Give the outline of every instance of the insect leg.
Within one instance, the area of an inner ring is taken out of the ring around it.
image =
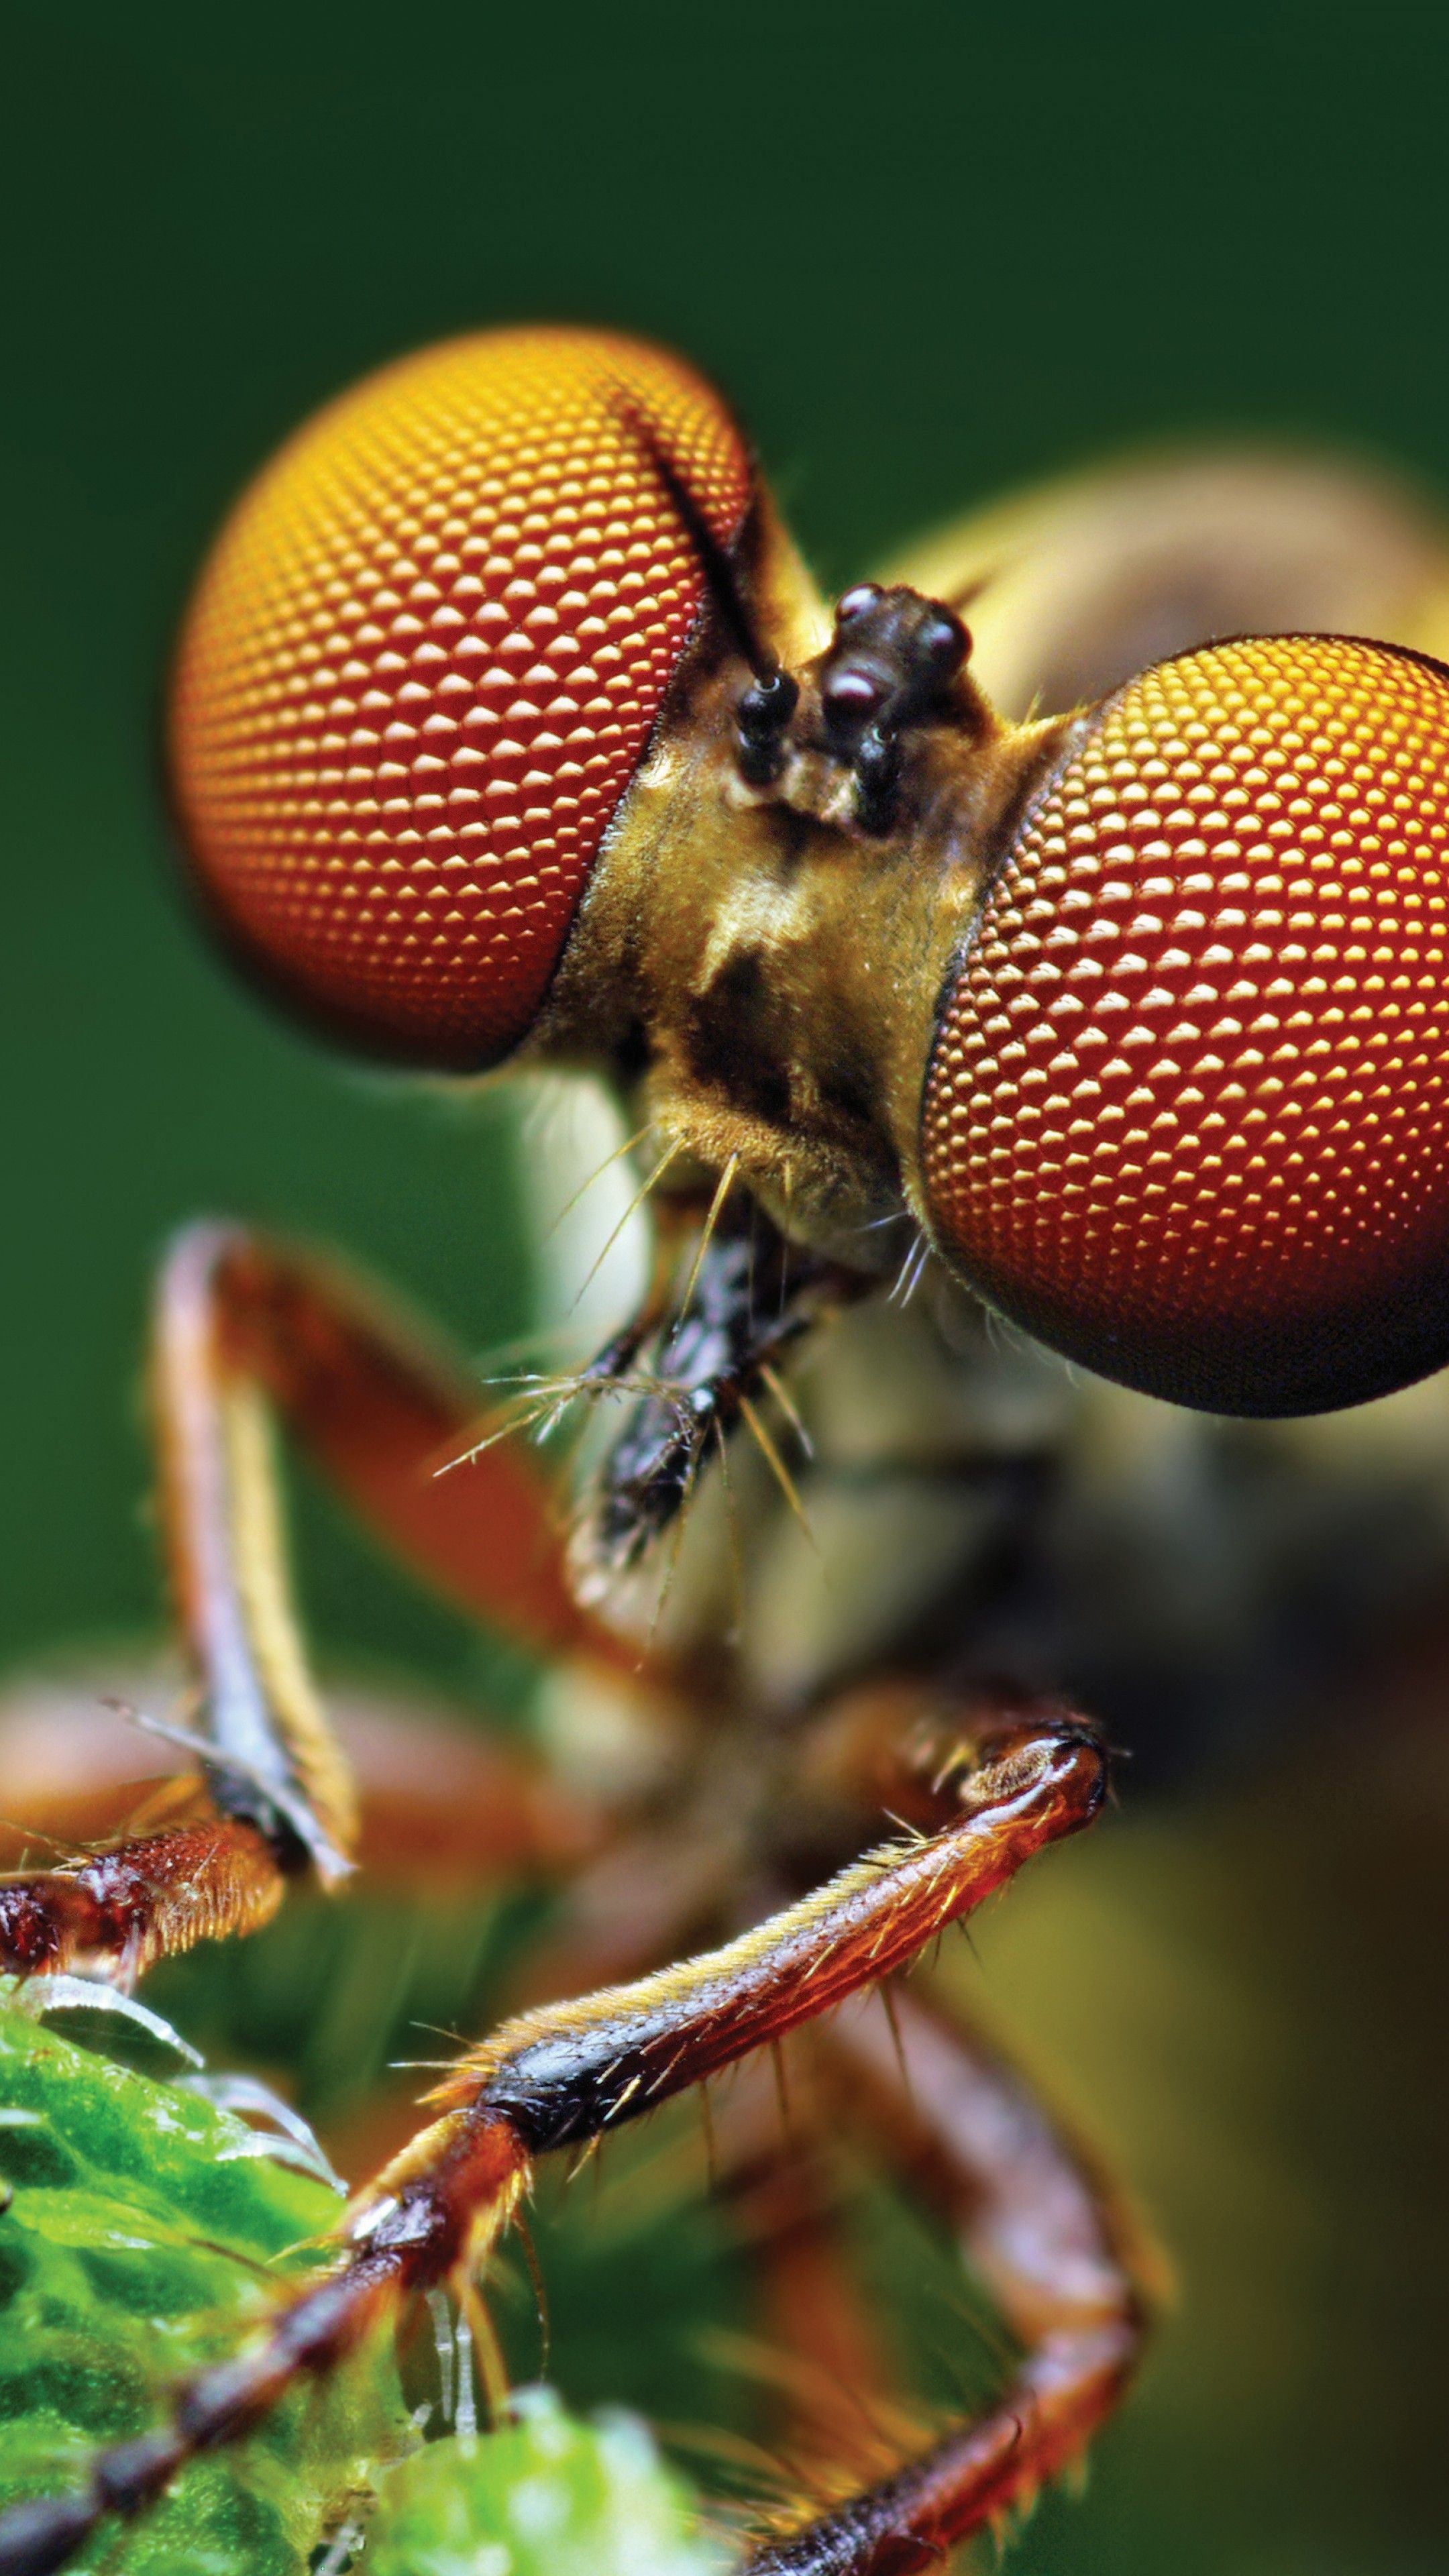
[[[283,1874],[271,1846],[252,1824],[209,1814],[187,1745],[155,1737],[119,1704],[101,1699],[95,1675],[16,1681],[0,1698],[0,1775],[10,1813],[0,1824],[0,1853],[13,1867],[0,1881],[0,1970],[22,1974],[101,1965],[129,1980],[194,1941],[251,1931],[269,1919],[282,1894]],[[611,1821],[604,1811],[570,1794],[535,1756],[435,1707],[345,1688],[333,1704],[340,1738],[359,1785],[359,1859],[377,1885],[477,1888],[481,1880],[569,1877],[598,1850]],[[143,1709],[175,1697],[175,1674],[141,1671],[128,1694]],[[37,1840],[61,1851],[44,1869],[29,1868]]]
[[[308,1856],[327,1881],[348,1867],[355,1833],[353,1784],[312,1685],[291,1607],[266,1415],[274,1407],[365,1519],[436,1588],[534,1646],[619,1663],[626,1651],[577,1608],[567,1587],[544,1486],[510,1442],[486,1447],[471,1465],[440,1475],[478,1429],[478,1392],[465,1371],[377,1295],[313,1255],[224,1226],[192,1227],[175,1244],[158,1283],[153,1372],[165,1530],[184,1637],[204,1688],[205,1776],[218,1806],[255,1824],[296,1861]]]
[[[255,2346],[182,2384],[165,2425],[96,2457],[87,2480],[71,2493],[0,2516],[0,2576],[50,2576],[109,2513],[136,2515],[196,2453],[247,2433],[301,2375],[323,2376],[406,2296],[453,2278],[466,2287],[517,2208],[538,2155],[584,2142],[662,2102],[905,1967],[935,1933],[1006,1884],[1026,1859],[1093,1820],[1105,1792],[1105,1756],[1085,1727],[1062,1721],[1006,1726],[980,1747],[977,1767],[959,1780],[957,1820],[938,1833],[881,1850],[723,1947],[629,1984],[522,2015],[462,2058],[433,2096],[441,2115],[389,2164],[354,2204],[335,2271],[285,2304]]]
[[[130,1983],[163,1955],[184,1951],[200,1940],[257,1930],[275,1914],[284,1893],[284,1877],[266,1837],[240,1818],[205,1818],[46,1870],[0,1879],[0,1971],[25,1975],[107,1963]]]
[[[1022,2348],[1022,2359],[998,2403],[827,2516],[764,2544],[748,2561],[748,2576],[866,2576],[937,2567],[969,2533],[1032,2497],[1040,2485],[1075,2459],[1124,2391],[1138,2358],[1148,2313],[1140,2250],[1109,2189],[1035,2102],[1022,2080],[973,2035],[910,1995],[894,1997],[894,2030],[883,2015],[851,2016],[814,2035],[842,2116],[865,2128],[884,2157],[954,2230]]]
[[[202,1940],[256,1929],[275,1913],[287,1877],[311,1860],[325,1882],[346,1874],[360,1830],[352,1766],[316,1696],[291,1607],[265,1408],[274,1404],[382,1533],[444,1590],[535,1644],[617,1662],[626,1652],[573,1605],[541,1484],[512,1450],[494,1449],[454,1476],[434,1471],[477,1425],[477,1394],[466,1374],[384,1304],[312,1257],[216,1226],[193,1228],[176,1243],[158,1285],[153,1380],[160,1444],[163,1518],[185,1639],[201,1682],[200,1706],[184,1725],[158,1728],[202,1775],[183,1820],[0,1882],[0,1968],[23,1974],[86,1963],[133,1978],[161,1956]],[[386,1813],[434,1867],[481,1811],[477,1861],[573,1866],[597,1840],[596,1828],[505,1753],[442,1760],[441,1835],[427,1810],[428,1744],[424,1739],[371,1800],[373,1836],[387,1843]],[[63,1725],[43,1730],[66,1792]],[[375,1720],[360,1750],[374,1771],[385,1755]]]
[[[614,1439],[575,1539],[574,1555],[587,1583],[627,1571],[670,1526],[687,1501],[710,1448],[743,1417],[761,1435],[753,1402],[770,1387],[776,1365],[833,1310],[868,1292],[872,1281],[790,1245],[754,1204],[730,1195],[728,1168],[708,1212],[680,1301],[664,1305],[643,1340],[633,1335],[627,1351],[633,1380],[644,1388]],[[589,1374],[603,1383],[613,1353],[605,1353]]]
[[[802,2052],[770,2069],[756,2063],[727,2088],[717,2116],[718,2159],[716,2185],[753,2270],[757,2336],[734,2347],[739,2366],[771,2393],[769,2446],[785,2493],[816,2492],[823,2473],[826,2494],[838,2495],[854,2475],[862,2485],[901,2447],[896,2381],[884,2334],[853,2261],[839,2188],[837,2113]]]

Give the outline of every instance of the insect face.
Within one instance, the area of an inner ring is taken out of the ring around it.
[[[539,1021],[539,1042],[550,1052],[584,1054],[622,1013],[654,1132],[696,1169],[737,1172],[788,1233],[864,1273],[897,1265],[902,1230],[915,1234],[904,1196],[935,1006],[951,958],[978,914],[989,850],[1061,736],[1060,723],[1014,728],[1000,724],[962,667],[967,637],[951,610],[904,589],[848,593],[820,649],[799,663],[771,706],[730,656],[686,670],[651,758],[642,768]]]
[[[1007,726],[974,687],[955,611],[904,587],[851,589],[829,621],[773,519],[724,406],[673,358],[600,334],[523,331],[457,342],[378,376],[303,432],[242,505],[205,575],[180,651],[173,738],[179,803],[202,894],[233,947],[314,1021],[417,1067],[480,1069],[517,1050],[598,1064],[629,1088],[686,1187],[738,1177],[790,1236],[863,1273],[886,1266],[918,1227],[955,1274],[1058,1350],[1130,1385],[1212,1410],[1290,1414],[1362,1400],[1428,1371],[1449,1355],[1449,1113],[1445,1069],[1449,679],[1438,664],[1380,645],[1292,634],[1206,648],[1146,672],[1086,715]]]

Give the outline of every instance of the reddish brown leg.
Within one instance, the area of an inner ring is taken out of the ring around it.
[[[314,1258],[229,1229],[199,1226],[179,1239],[159,1280],[153,1365],[163,1524],[185,1642],[199,1681],[199,1701],[184,1734],[198,1756],[211,1815],[0,1889],[0,1965],[23,1971],[84,1960],[130,1973],[203,1937],[252,1929],[275,1911],[285,1876],[310,1862],[326,1884],[345,1876],[357,1848],[358,1816],[352,1768],[318,1701],[292,1611],[266,1413],[273,1406],[390,1545],[440,1590],[538,1648],[620,1665],[629,1652],[573,1604],[542,1484],[508,1442],[447,1475],[437,1471],[478,1433],[478,1392],[464,1370],[376,1297]],[[492,1784],[505,1840],[539,1841],[538,1796],[500,1754]],[[577,1857],[589,1840],[563,1831]]]
[[[543,1487],[510,1442],[490,1447],[471,1465],[439,1473],[478,1429],[478,1392],[464,1370],[391,1307],[316,1257],[232,1229],[203,1225],[181,1236],[164,1269],[158,1291],[153,1382],[159,1437],[163,1518],[183,1632],[202,1684],[207,1779],[218,1804],[309,1856],[326,1880],[340,1875],[350,1856],[355,1824],[351,1783],[310,1681],[290,1603],[265,1412],[272,1405],[391,1549],[452,1598],[549,1653],[584,1653],[619,1662],[625,1651],[572,1602]]]
[[[844,2241],[834,2146],[838,2120],[797,2060],[777,2085],[750,2070],[750,2128],[741,2157],[736,2131],[737,2092],[732,2086],[717,2132],[721,2155],[718,2183],[728,2198],[757,2279],[761,2343],[742,2352],[743,2365],[772,2391],[769,2447],[792,2493],[828,2474],[832,2494],[853,2474],[862,2482],[882,2466],[892,2429],[898,2425],[897,2392],[879,2321],[872,2313]]]
[[[48,1870],[0,1880],[0,1971],[23,1975],[105,1965],[129,1985],[161,1956],[186,1950],[200,1940],[256,1931],[277,1911],[285,1887],[272,1847],[253,1827],[238,1819],[209,1818],[127,1842],[114,1850]]]
[[[1004,2395],[984,2418],[959,2428],[834,2513],[763,2545],[748,2561],[749,2576],[883,2576],[940,2566],[958,2542],[1035,2491],[1077,2455],[1120,2398],[1138,2357],[1147,2315],[1138,2248],[1109,2191],[1040,2110],[1019,2078],[977,2040],[930,2007],[903,1993],[894,1999],[894,2032],[883,2013],[842,2018],[815,2035],[843,2117],[869,2131],[878,2150],[956,2231],[969,2261],[993,2295],[1025,2354]]]
[[[185,1754],[157,1744],[80,1683],[15,1684],[0,1700],[0,1775],[12,1812],[0,1830],[18,1860],[34,1849],[22,1815],[45,1837],[96,1846],[56,1865],[0,1878],[0,1969],[22,1974],[84,1966],[132,1980],[161,1957],[205,1939],[257,1929],[277,1908],[285,1883],[270,1845],[250,1823],[199,1813],[195,1776],[156,1780],[161,1763],[179,1770]],[[390,1705],[375,1693],[343,1691],[333,1704],[340,1742],[358,1780],[361,1859],[376,1883],[477,1888],[485,1880],[571,1874],[600,1847],[609,1820],[571,1797],[525,1752],[435,1710]],[[126,1696],[142,1708],[164,1704],[173,1687],[155,1674],[137,1676]],[[142,1808],[152,1826],[111,1842]]]
[[[858,1861],[824,1887],[722,1948],[628,1985],[523,2015],[463,2058],[434,2097],[442,2112],[379,2176],[352,2210],[338,2267],[321,2285],[287,2302],[257,2345],[182,2386],[167,2425],[98,2456],[87,2483],[71,2494],[0,2516],[0,2576],[49,2576],[109,2513],[138,2513],[195,2453],[246,2433],[300,2374],[324,2374],[405,2296],[451,2278],[465,2291],[524,2194],[535,2158],[631,2119],[905,1966],[937,1931],[968,1913],[1040,1849],[1092,1821],[1104,1792],[1104,1758],[1095,1740],[1080,1726],[1064,1722],[1003,1730],[977,1770],[957,1774],[958,1817],[941,1832]]]

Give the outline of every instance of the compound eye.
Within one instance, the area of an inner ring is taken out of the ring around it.
[[[1026,816],[987,898],[977,937],[949,979],[923,1100],[922,1165],[930,1220],[945,1258],[999,1309],[1069,1357],[1128,1385],[1206,1410],[1285,1415],[1352,1404],[1404,1384],[1449,1360],[1449,670],[1406,651],[1339,637],[1245,640],[1184,655],[1135,679],[1099,710]]]
[[[603,839],[638,769],[670,681],[705,605],[704,571],[659,470],[665,459],[723,547],[738,538],[752,497],[749,457],[719,397],[669,355],[615,336],[536,329],[480,335],[421,352],[368,380],[306,426],[244,496],[206,564],[181,635],[171,712],[170,755],[181,824],[201,897],[226,942],[265,983],[315,1024],[376,1054],[419,1067],[474,1069],[499,1061],[530,1030]]]

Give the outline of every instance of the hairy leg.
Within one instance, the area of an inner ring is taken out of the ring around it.
[[[285,1884],[270,1845],[253,1827],[238,1818],[203,1818],[52,1869],[0,1879],[0,1970],[19,1975],[103,1967],[128,1986],[160,1957],[189,1949],[200,1940],[250,1932],[270,1921],[281,1902]]]
[[[981,2042],[928,2004],[903,1993],[893,1999],[892,2021],[874,2013],[842,2018],[815,2035],[840,2116],[865,2129],[880,2153],[955,2231],[967,2258],[993,2295],[1023,2354],[1006,2389],[985,2416],[960,2425],[833,2513],[768,2541],[748,2561],[750,2576],[904,2576],[939,2565],[958,2542],[1035,2491],[1076,2456],[1120,2398],[1139,2355],[1147,2314],[1143,2259],[1128,2222],[1089,2162],[1047,2117],[1018,2076]]]
[[[22,1864],[40,1843],[70,1845],[63,1859],[0,1877],[0,1970],[22,1974],[80,1967],[131,1982],[159,1959],[201,1940],[258,1929],[275,1912],[285,1885],[274,1850],[252,1824],[212,1814],[185,1750],[159,1743],[79,1677],[15,1683],[0,1699],[0,1777],[11,1812],[0,1824],[0,1850]],[[448,1711],[344,1687],[331,1706],[359,1791],[359,1857],[373,1884],[463,1891],[504,1879],[566,1879],[598,1852],[610,1828],[608,1813],[568,1794],[539,1760]],[[125,1697],[140,1708],[164,1707],[175,1695],[175,1677],[158,1670],[131,1675]]]
[[[772,2393],[769,2457],[783,2494],[840,2493],[844,2484],[864,2482],[899,2452],[905,2427],[898,2408],[899,2387],[882,2329],[852,2258],[841,2199],[836,2105],[816,2080],[809,2052],[797,2050],[771,2068],[756,2060],[731,2084],[711,2122],[715,2188],[727,2203],[755,2278],[756,2334],[735,2346],[741,2369]]]
[[[0,2576],[49,2576],[110,2512],[132,2516],[165,2487],[189,2457],[247,2432],[301,2374],[323,2375],[410,2294],[450,2279],[468,2293],[478,2267],[517,2209],[538,2155],[600,2136],[903,1968],[937,1932],[998,1890],[1040,1849],[1091,1822],[1104,1795],[1104,1755],[1084,1727],[1064,1722],[1009,1727],[987,1746],[977,1768],[955,1774],[956,1821],[941,1831],[859,1860],[822,1888],[720,1949],[620,1988],[525,2014],[464,2056],[434,2096],[441,2114],[382,2172],[352,2209],[337,2268],[317,2286],[288,2301],[256,2345],[181,2387],[167,2424],[97,2457],[88,2481],[72,2493],[0,2516]]]
[[[314,1255],[223,1226],[194,1226],[177,1240],[158,1283],[153,1370],[164,1530],[183,1635],[201,1684],[206,1773],[217,1805],[304,1851],[327,1881],[347,1868],[355,1829],[353,1788],[311,1682],[290,1602],[266,1413],[274,1409],[379,1535],[435,1588],[535,1647],[620,1664],[627,1651],[573,1603],[543,1484],[509,1441],[486,1447],[469,1464],[441,1473],[478,1432],[479,1392],[463,1368],[380,1296]]]
[[[360,1827],[353,1770],[316,1693],[292,1610],[267,1413],[276,1410],[390,1544],[437,1588],[537,1647],[619,1667],[629,1652],[572,1603],[543,1485],[507,1442],[452,1473],[437,1472],[478,1432],[478,1394],[467,1373],[382,1300],[314,1257],[229,1228],[200,1226],[179,1238],[159,1278],[153,1360],[163,1526],[182,1632],[199,1686],[178,1734],[200,1769],[202,1818],[0,1886],[0,1965],[23,1972],[84,1962],[126,1977],[201,1938],[254,1929],[276,1910],[287,1878],[310,1865],[330,1885],[351,1869]],[[501,1754],[494,1766],[493,1833],[526,1845],[551,1838],[534,1786]]]

